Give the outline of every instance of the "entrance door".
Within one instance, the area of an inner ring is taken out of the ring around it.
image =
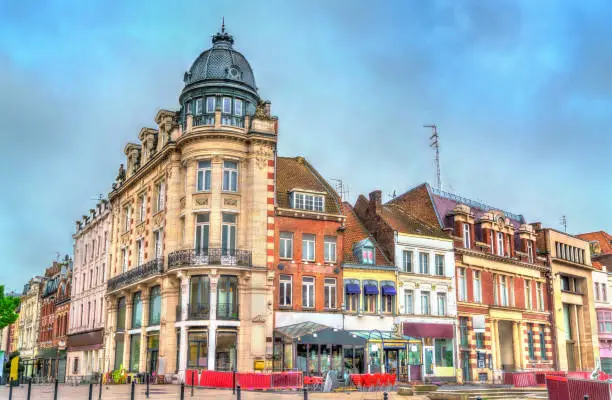
[[[385,349],[385,372],[387,373],[396,375],[399,380],[399,355],[397,349]]]
[[[434,374],[434,348],[432,347],[424,347],[424,373],[426,376],[430,376]]]
[[[66,359],[59,359],[58,363],[57,380],[61,383],[65,383],[66,367]]]
[[[471,380],[471,372],[469,358],[470,352],[468,351],[462,351],[461,354],[461,362],[463,374],[463,379],[464,383],[466,382],[470,382]]]
[[[499,321],[498,326],[498,330],[500,349],[501,363],[500,361],[501,366],[504,371],[511,371],[515,369],[514,350],[513,327],[512,321]]]
[[[575,365],[574,350],[574,342],[572,341],[566,341],[566,350],[568,367],[568,371],[575,371],[576,369]]]

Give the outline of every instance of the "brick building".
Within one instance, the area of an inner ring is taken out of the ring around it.
[[[505,212],[477,202],[435,189],[423,183],[391,201],[425,223],[443,228],[454,241],[455,252],[458,322],[460,380],[490,382],[500,380],[501,371],[551,369],[554,365],[551,325],[549,275],[546,259],[537,255],[535,228],[525,222],[523,216]]]

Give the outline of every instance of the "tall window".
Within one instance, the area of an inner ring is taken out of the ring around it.
[[[336,262],[336,237],[334,236],[325,236],[324,239],[324,261],[327,262],[332,263]]]
[[[187,366],[192,368],[207,369],[208,365],[208,336],[206,331],[195,332],[191,331],[188,334],[188,343]]]
[[[285,307],[292,305],[292,275],[280,275],[279,280],[279,305]]]
[[[533,307],[531,288],[532,283],[531,280],[525,280],[525,304],[527,309],[531,310]]]
[[[324,307],[328,309],[336,309],[336,279],[332,278],[325,278],[324,283]]]
[[[444,255],[436,254],[435,257],[435,263],[436,275],[440,276],[444,276],[445,274],[444,259]]]
[[[293,259],[293,233],[289,232],[280,232],[279,247],[279,257],[282,259]]]
[[[459,317],[460,340],[460,345],[464,347],[468,346],[468,318],[466,317]]]
[[[124,208],[124,232],[126,232],[130,229],[131,219],[131,208],[129,205]],[[85,253],[85,257],[86,259],[87,248],[86,249]]]
[[[226,114],[230,114],[231,112],[231,98],[227,97],[223,97],[222,102],[222,112]]]
[[[502,232],[497,232],[497,255],[500,256],[504,256],[504,237]]]
[[[207,97],[206,100],[206,113],[210,114],[215,112],[216,100],[216,98],[214,97]]]
[[[305,261],[315,261],[315,235],[311,234],[302,234],[302,259]]]
[[[458,300],[461,301],[467,301],[467,291],[466,272],[465,268],[458,268]]]
[[[473,270],[473,292],[474,302],[479,304],[482,300],[482,290],[481,275],[481,271],[479,271],[475,270],[474,272]]]
[[[361,250],[361,263],[364,264],[372,265],[375,263],[374,248],[369,246],[364,246]]]
[[[237,116],[241,116],[243,112],[243,104],[242,100],[236,99],[235,98],[234,105],[234,114]]]
[[[156,184],[156,211],[160,211],[164,209],[165,197],[165,185],[163,181],[160,182]]]
[[[234,256],[236,247],[236,214],[226,213],[222,213],[222,254],[227,255]]]
[[[499,277],[500,281],[500,285],[501,305],[503,306],[507,306],[509,305],[508,298],[508,287],[507,280],[508,280],[506,276],[501,276]]]
[[[315,277],[302,277],[302,307],[307,308],[315,308],[315,299],[314,295],[315,287]]]
[[[531,360],[535,359],[534,345],[533,328],[533,324],[528,324],[528,345],[529,357]]]
[[[196,214],[195,245],[196,255],[208,255],[209,237],[209,213],[203,214]]]
[[[133,296],[132,310],[132,314],[131,329],[141,328],[142,324],[142,301],[140,292],[136,292]]]
[[[223,191],[237,192],[238,174],[238,163],[234,161],[223,161]]]
[[[540,325],[540,331],[539,335],[540,343],[540,356],[542,360],[547,360],[546,352],[545,339],[545,325],[541,324]]]
[[[152,287],[150,292],[149,307],[149,317],[148,326],[160,325],[161,309],[161,290],[160,285]]]
[[[301,193],[292,193],[293,203],[293,208],[320,212],[324,211],[324,197],[321,195],[316,195]]]
[[[394,309],[395,300],[395,296],[390,293],[385,291],[386,286],[383,286],[382,296],[381,301],[382,299],[382,305],[381,303],[383,313],[393,313]],[[392,290],[395,290],[394,286]]]
[[[235,276],[220,276],[217,287],[217,319],[238,319],[238,278]]]
[[[146,193],[142,193],[140,197],[139,212],[139,221],[141,222],[145,220],[146,216]]]
[[[463,223],[463,244],[464,248],[471,248],[471,242],[470,225],[467,223]]]
[[[601,285],[602,301],[607,301],[607,287],[606,283],[602,283]]]
[[[541,282],[537,282],[536,285],[537,296],[537,300],[538,304],[537,305],[537,309],[540,311],[544,311],[544,302],[543,287]]]
[[[203,99],[201,98],[197,98],[195,101],[195,115],[201,115],[203,110]]]
[[[431,313],[430,298],[430,292],[426,291],[422,291],[421,294],[421,314],[426,315],[430,315]]]
[[[594,286],[595,300],[599,301],[600,299],[599,283],[595,281]]]
[[[446,310],[447,308],[446,303],[447,305],[446,298],[446,294],[444,293],[438,293],[437,296],[437,307],[438,315],[440,316],[444,316],[447,314]]]
[[[414,291],[412,290],[405,290],[405,295],[404,293],[405,301],[405,313],[408,314],[414,314]]]
[[[533,242],[528,240],[527,243],[528,262],[529,261],[531,263],[535,262],[534,261]]]
[[[144,261],[144,239],[141,238],[136,241],[137,249],[137,266],[143,265]]]
[[[429,254],[427,253],[419,252],[419,273],[422,274],[429,274]]]
[[[157,229],[159,230],[154,231],[154,252],[155,259],[161,258],[162,256],[162,243],[163,233],[162,229]]]
[[[345,289],[345,305],[346,311],[351,312],[357,312],[359,309],[359,297],[360,295],[359,282],[357,281],[346,280],[344,285]]]
[[[495,249],[494,248],[494,232],[493,230],[489,230],[489,235],[490,251],[493,255]]]
[[[211,191],[211,176],[212,172],[211,165],[211,160],[206,160],[204,161],[199,161],[197,171],[197,191]]]
[[[124,347],[124,335],[117,335],[115,339],[115,356],[114,369],[118,371],[123,363]]]
[[[191,319],[208,319],[210,308],[210,280],[208,276],[204,275],[196,275],[190,277],[190,287],[188,309],[188,317]]]
[[[122,268],[122,272],[126,272],[128,268],[128,252],[127,248],[122,248],[121,251]]]
[[[403,271],[406,272],[413,272],[413,251],[409,250],[403,250],[402,255],[403,253]]]
[[[612,312],[606,311],[599,311],[597,314],[598,319],[599,331],[601,333],[612,333]],[[564,309],[566,305],[568,309],[566,319],[570,320],[569,319],[569,306],[564,304]]]
[[[364,285],[363,284],[364,296],[363,295],[364,303],[364,311],[370,313],[376,313],[378,310],[378,292],[379,294],[377,283],[376,281],[363,281]]]

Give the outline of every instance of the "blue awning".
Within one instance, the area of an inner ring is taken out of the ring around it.
[[[361,292],[360,288],[358,284],[347,284],[345,285],[346,293],[349,294],[358,294]]]
[[[387,285],[383,285],[385,286],[382,286],[382,294],[387,296],[391,296],[396,295],[396,290],[394,286]]]
[[[376,285],[366,285],[368,284],[364,285],[364,294],[367,295],[376,295],[379,293],[378,288]]]

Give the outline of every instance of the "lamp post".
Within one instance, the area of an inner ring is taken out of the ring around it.
[[[384,354],[384,339],[381,331],[377,329],[373,329],[369,331],[368,339],[368,343],[369,343],[372,332],[376,332],[379,334],[381,341],[381,373],[385,373]],[[368,373],[370,373],[370,362],[368,365]]]

